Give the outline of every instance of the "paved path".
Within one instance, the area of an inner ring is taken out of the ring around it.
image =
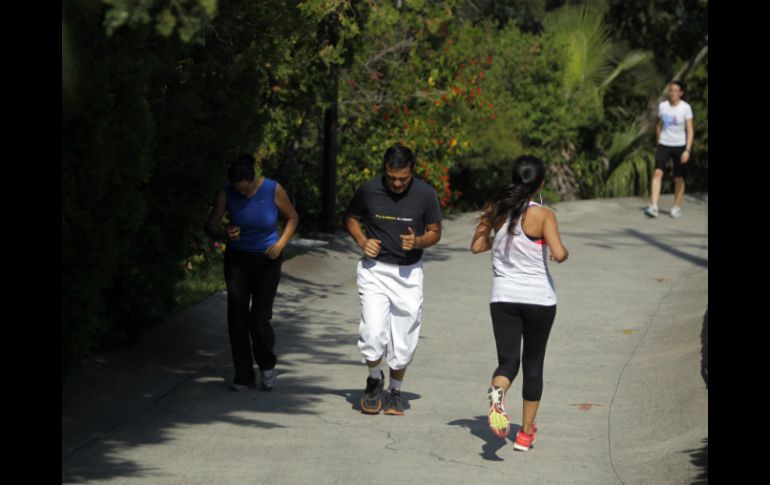
[[[488,305],[491,277],[489,253],[473,256],[469,250],[474,213],[446,219],[441,243],[426,252],[423,322],[420,347],[403,384],[409,407],[405,416],[366,416],[353,409],[367,377],[355,344],[360,309],[354,276],[358,254],[347,236],[286,262],[274,314],[279,360],[279,388],[272,392],[254,391],[233,394],[225,389],[231,368],[225,318],[226,298],[220,293],[164,322],[136,347],[99,355],[67,383],[62,396],[62,479],[63,483],[220,484],[377,484],[474,483],[581,484],[693,483],[706,476],[708,396],[701,365],[708,307],[708,197],[687,195],[682,219],[648,219],[640,212],[645,203],[638,198],[566,202],[555,206],[562,236],[572,256],[564,265],[551,265],[560,302],[548,349],[537,446],[528,453],[513,452],[512,441],[494,438],[486,427],[486,391],[496,360]],[[507,399],[516,431],[521,420],[520,375]],[[662,197],[661,207],[671,207],[671,196]]]

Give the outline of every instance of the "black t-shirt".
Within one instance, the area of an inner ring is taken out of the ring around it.
[[[402,249],[400,235],[408,235],[408,227],[412,228],[416,236],[424,235],[426,224],[440,223],[442,216],[437,195],[432,186],[420,179],[414,178],[407,189],[401,194],[392,193],[385,187],[384,176],[364,182],[359,188],[350,202],[345,214],[359,217],[365,226],[367,238],[382,240],[382,247],[377,260],[391,264],[408,265],[418,262],[422,255],[422,250],[416,249],[407,252]]]

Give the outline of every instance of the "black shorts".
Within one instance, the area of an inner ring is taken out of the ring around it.
[[[673,167],[673,173],[674,177],[685,177],[687,165],[681,162],[681,157],[687,146],[671,147],[658,144],[655,155],[655,168],[663,170],[665,172],[668,167],[669,160],[673,158],[674,162]]]

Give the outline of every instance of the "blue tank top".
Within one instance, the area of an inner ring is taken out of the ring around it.
[[[275,194],[277,183],[273,180],[265,178],[256,193],[250,198],[245,197],[235,190],[229,182],[223,187],[226,195],[226,209],[229,214],[230,224],[240,227],[240,237],[238,241],[229,241],[228,246],[240,251],[256,253],[262,253],[279,240],[279,235],[277,230],[278,214],[278,209],[275,203]]]

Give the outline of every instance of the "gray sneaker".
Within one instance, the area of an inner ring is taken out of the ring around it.
[[[402,396],[400,391],[392,390],[386,395],[385,402],[383,407],[385,415],[404,415],[404,405]]]
[[[673,207],[670,213],[670,217],[675,219],[678,218],[682,217],[682,211],[680,207],[675,207],[677,206]]]
[[[277,383],[277,374],[274,368],[269,370],[265,370],[261,371],[262,377],[261,388],[264,390],[271,390],[275,388]]]
[[[652,206],[652,205],[647,207],[644,211],[645,215],[652,218],[657,218],[659,214],[659,210],[657,206]]]
[[[230,385],[230,390],[236,392],[244,391],[248,389],[252,389],[256,387],[256,382],[253,382],[253,381],[248,384],[240,384],[233,382]]]

